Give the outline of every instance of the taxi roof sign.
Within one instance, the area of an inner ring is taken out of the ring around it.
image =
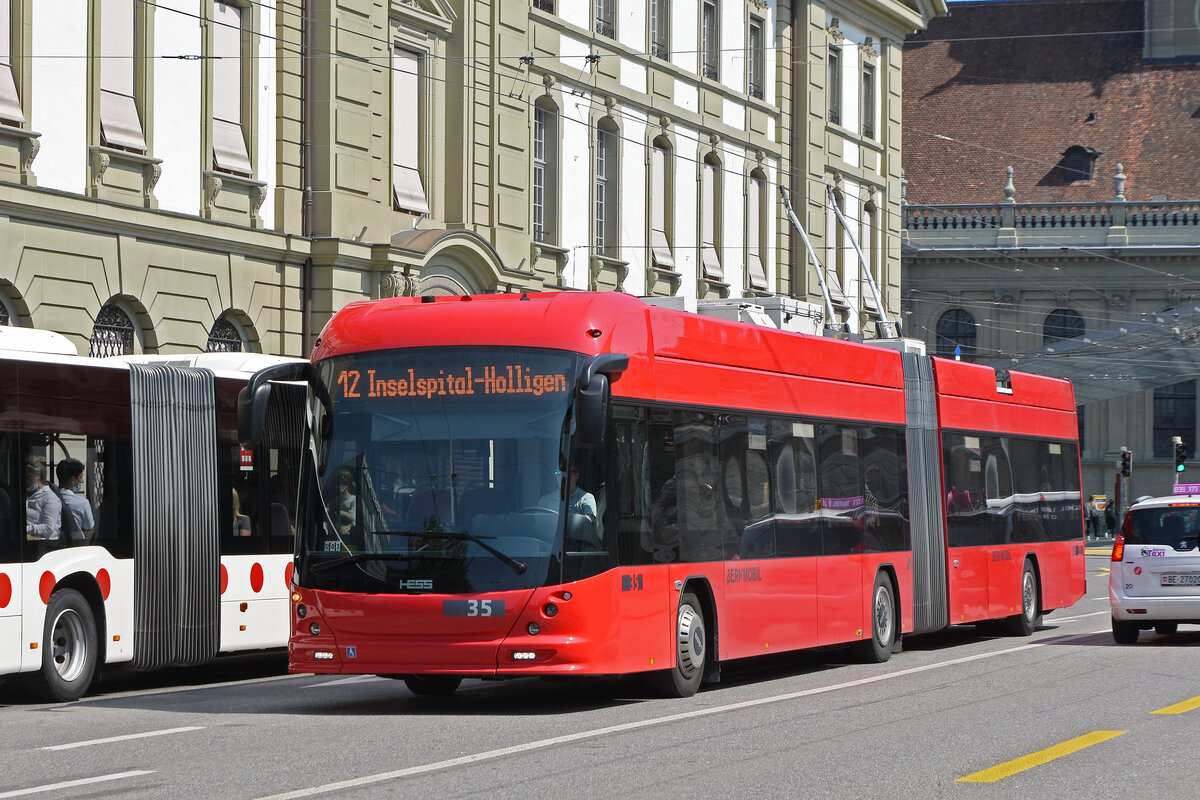
[[[1173,495],[1183,495],[1200,494],[1200,484],[1194,483],[1187,484],[1176,484],[1173,488]]]

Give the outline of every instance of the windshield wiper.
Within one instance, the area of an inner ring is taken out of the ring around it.
[[[410,532],[388,531],[386,534],[424,538],[444,538],[460,540],[467,540],[475,543],[513,569],[516,574],[523,574],[527,568],[526,564],[511,557],[490,545],[478,537],[468,532],[446,531],[416,531]]]
[[[414,559],[429,558],[427,555],[411,553],[357,553],[310,566],[309,571],[317,573],[349,564],[360,563],[370,561],[401,561]]]

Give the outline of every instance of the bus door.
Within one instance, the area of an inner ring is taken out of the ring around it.
[[[991,438],[946,432],[943,439],[944,491],[943,498],[947,524],[947,566],[949,623],[955,624],[985,618],[988,610],[989,540],[1005,523],[1004,506],[999,497],[999,470],[1002,461],[1007,496],[1011,491],[1004,454]]]
[[[24,535],[18,503],[22,492],[16,461],[17,397],[17,362],[0,359],[0,675],[19,670],[21,654],[21,621],[23,588],[21,563]]]
[[[817,603],[818,643],[853,641],[864,624],[863,603],[863,563],[860,525],[865,508],[865,497],[860,454],[859,432],[855,426],[824,423],[817,425],[822,553],[817,574]]]

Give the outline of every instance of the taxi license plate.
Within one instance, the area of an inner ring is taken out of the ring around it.
[[[1161,577],[1161,585],[1168,586],[1187,586],[1200,585],[1200,574],[1163,574]]]

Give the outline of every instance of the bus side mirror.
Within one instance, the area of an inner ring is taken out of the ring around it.
[[[610,373],[616,378],[628,368],[629,356],[621,353],[601,353],[590,357],[583,363],[580,373],[575,412],[575,435],[580,443],[595,444],[601,442],[608,415]]]
[[[610,396],[608,378],[603,374],[597,374],[591,380],[588,386],[580,389],[576,407],[576,437],[579,442],[586,444],[596,444],[602,440],[605,425],[608,415],[608,408]]]
[[[260,443],[264,435],[266,416],[272,387],[268,381],[255,386],[249,385],[241,389],[238,396],[237,418],[239,441],[244,448],[251,449]]]
[[[249,449],[260,443],[265,433],[267,411],[271,392],[270,381],[290,382],[295,381],[307,382],[317,398],[328,413],[332,413],[332,402],[327,389],[313,365],[309,362],[299,361],[279,364],[264,368],[255,373],[238,395],[237,417],[239,441],[243,447]]]

